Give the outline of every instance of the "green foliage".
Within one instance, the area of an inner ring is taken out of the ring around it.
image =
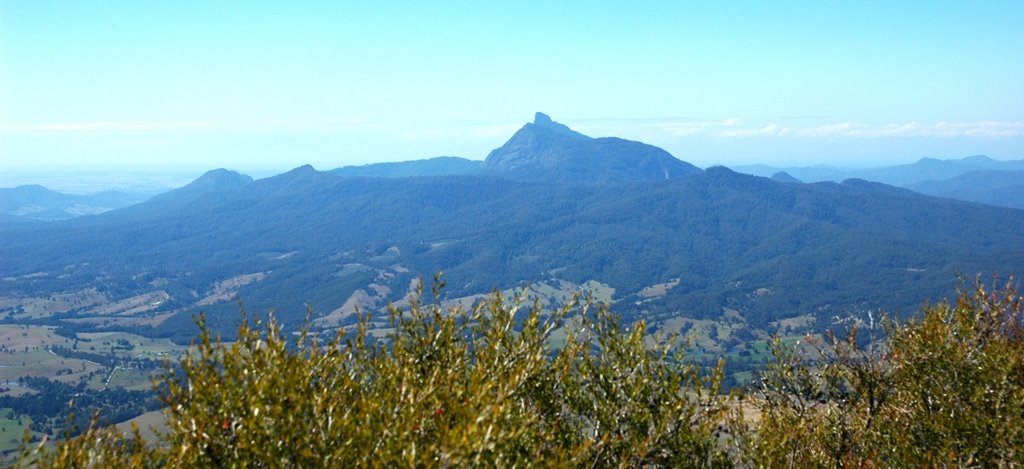
[[[62,467],[85,468],[130,467],[156,467],[162,462],[158,449],[147,446],[134,423],[129,435],[119,431],[113,426],[102,427],[98,425],[98,415],[94,414],[91,424],[84,433],[72,439],[61,442],[54,448],[45,447],[48,441],[45,437],[38,444],[32,445],[27,431],[23,440],[26,448],[16,467]]]
[[[894,437],[900,437],[900,447],[907,453],[897,455],[909,461],[920,461],[928,464],[954,462],[958,465],[979,465],[992,466],[1024,463],[1024,325],[1024,310],[1021,298],[1013,287],[989,293],[977,285],[972,292],[960,295],[956,304],[941,304],[931,309],[920,323],[894,331],[892,339],[894,378],[898,384],[893,401],[892,423]]]
[[[709,375],[681,361],[670,345],[653,350],[645,344],[644,324],[625,329],[606,309],[569,306],[546,318],[537,305],[522,312],[517,297],[510,305],[498,294],[471,311],[414,302],[407,311],[390,310],[391,334],[381,341],[369,336],[369,317],[363,317],[353,330],[324,343],[304,328],[291,341],[272,317],[266,322],[242,322],[237,341],[227,344],[213,338],[200,316],[200,338],[196,352],[182,361],[180,373],[163,379],[168,429],[160,445],[147,447],[136,434],[135,443],[126,443],[110,430],[91,428],[82,436],[59,444],[57,450],[28,453],[23,462],[51,466],[157,465],[215,467],[228,466],[314,467],[395,466],[643,466],[707,466],[727,463],[726,440],[716,432],[729,411],[728,398],[718,395],[721,368]],[[550,335],[572,311],[582,320],[560,351],[552,351],[547,344]]]
[[[363,316],[354,329],[323,343],[306,328],[290,340],[272,317],[266,322],[242,322],[236,343],[216,341],[200,317],[201,340],[195,353],[183,360],[180,372],[162,380],[168,430],[156,446],[96,425],[49,450],[28,449],[20,464],[63,467],[151,466],[249,467],[474,466],[710,467],[851,467],[1018,466],[1024,463],[1024,302],[1012,286],[991,293],[979,284],[959,294],[957,302],[928,306],[921,318],[904,324],[889,320],[854,324],[844,333],[774,345],[775,359],[763,375],[761,389],[743,404],[719,394],[723,364],[709,374],[682,360],[669,340],[652,349],[643,322],[625,328],[606,309],[570,306],[548,317],[535,306],[526,310],[496,294],[471,312],[414,302],[407,311],[391,309],[392,334],[377,340],[370,333],[370,318]],[[547,341],[570,313],[576,313],[565,347],[553,352]]]
[[[825,346],[818,346],[818,360],[808,364],[799,352],[776,343],[776,361],[763,377],[763,397],[757,401],[761,414],[748,454],[759,465],[771,467],[807,467],[828,465],[837,467],[1012,466],[1024,464],[1024,315],[1021,298],[1012,286],[989,292],[978,282],[971,290],[959,292],[957,302],[927,306],[921,319],[904,324],[885,321],[883,328],[888,340],[861,345],[856,326],[843,338],[830,335]]]

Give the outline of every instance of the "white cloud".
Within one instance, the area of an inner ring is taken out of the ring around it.
[[[495,139],[508,138],[520,128],[523,124],[496,124],[492,125],[477,125],[445,127],[447,128],[435,127],[425,128],[408,131],[402,134],[402,138],[408,140],[431,140],[454,139]]]
[[[769,136],[782,136],[790,133],[790,129],[786,128],[774,123],[772,123],[759,128],[744,128],[729,130],[725,130],[718,133],[717,136],[722,137],[746,137]]]
[[[670,118],[666,119],[625,119],[583,120],[577,124],[570,123],[571,127],[589,135],[629,136],[641,139],[703,137],[726,138],[787,137],[806,139],[856,138],[1024,138],[1024,122],[1000,121],[949,122],[925,123],[915,121],[900,123],[870,124],[852,121],[808,126],[788,126],[773,122],[750,123],[735,116],[722,120],[709,120]],[[363,119],[353,118],[317,121],[274,120],[252,121],[228,121],[206,120],[182,121],[111,121],[44,123],[0,123],[0,134],[120,132],[133,133],[224,131],[265,132],[330,132],[359,128],[379,130],[380,122],[368,127]],[[426,127],[404,126],[405,131],[394,128],[404,140],[443,140],[447,139],[500,140],[512,135],[523,124],[519,123],[457,124],[450,127]]]
[[[720,121],[707,120],[703,121],[686,121],[664,122],[653,124],[656,128],[674,135],[693,135],[704,134],[717,129],[736,127],[742,125],[742,121],[738,118],[733,117]]]
[[[0,133],[97,132],[148,132],[181,131],[233,130],[256,131],[281,130],[329,130],[363,124],[363,119],[344,119],[340,120],[316,121],[301,121],[273,120],[242,122],[238,121],[107,121],[83,122],[41,123],[0,123]]]
[[[804,127],[794,126],[786,126],[773,122],[765,124],[749,124],[736,118],[731,118],[724,121],[693,121],[665,122],[637,125],[676,137],[699,136],[726,138],[773,137],[795,137],[811,139],[820,138],[944,138],[965,137],[988,138],[1015,138],[1024,137],[1024,122],[985,121],[965,122],[941,122],[928,124],[919,122],[876,124],[868,124],[857,122],[843,122]]]
[[[1015,138],[1024,137],[1024,122],[991,121],[922,123],[914,121],[901,123],[869,124],[853,121],[815,125],[795,125],[791,123],[784,124],[776,122],[750,122],[734,117],[721,120],[681,119],[600,119],[584,120],[571,127],[586,134],[609,135],[631,135],[644,139],[702,137],[728,138],[787,137],[809,139],[834,138],[942,138],[963,137],[986,138]]]
[[[979,121],[975,122],[941,122],[933,124],[926,124],[918,122],[898,123],[893,123],[878,125],[871,125],[853,122],[849,122],[799,129],[794,133],[801,137],[820,138],[843,137],[874,138],[915,138],[926,137],[930,138],[955,137],[989,137],[993,138],[1018,137],[1024,136],[1024,122]]]
[[[936,126],[941,130],[951,130],[966,136],[1005,137],[1015,137],[1024,136],[1024,122],[981,121],[967,124],[954,124],[942,122]]]

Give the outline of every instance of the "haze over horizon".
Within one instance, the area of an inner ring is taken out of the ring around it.
[[[1024,158],[1023,32],[1024,3],[953,4],[866,2],[845,4],[805,2],[695,6],[664,2],[633,5],[534,2],[489,6],[466,2],[425,5],[378,3],[360,6],[317,2],[306,5],[104,2],[0,2],[0,173],[25,177],[81,172],[192,173],[223,166],[259,176],[310,163],[318,169],[449,155],[481,160],[539,111],[589,136],[618,136],[660,146],[678,158],[701,167],[761,163],[783,166],[824,164],[858,167],[910,163],[923,157],[954,158],[982,154],[998,159]]]

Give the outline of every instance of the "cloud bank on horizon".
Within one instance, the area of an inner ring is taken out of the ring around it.
[[[451,155],[482,159],[538,111],[591,136],[617,136],[655,144],[696,165],[762,163],[793,165],[821,163],[854,166],[906,163],[925,156],[951,158],[983,153],[998,159],[1024,158],[1024,57],[1024,3],[797,2],[690,5],[665,1],[640,5],[529,1],[510,5],[481,5],[475,2],[340,4],[320,1],[301,5],[226,4],[192,1],[162,3],[84,0],[80,2],[0,2],[0,171],[44,171],[84,168],[204,168],[223,166],[247,170],[282,170],[308,163],[320,168]]]
[[[577,129],[593,129],[603,131],[636,128],[663,132],[675,136],[707,136],[724,138],[764,136],[791,136],[809,138],[854,137],[978,137],[1011,138],[1024,137],[1024,122],[981,121],[977,122],[941,122],[930,124],[915,122],[875,125],[853,122],[807,126],[789,126],[776,123],[752,127],[739,118],[729,118],[722,121],[655,119],[632,120],[628,119],[581,119]],[[284,130],[301,131],[329,131],[366,124],[364,119],[314,122],[288,121],[236,122],[217,121],[139,122],[94,122],[27,124],[0,123],[0,133],[83,132],[149,132],[234,130],[238,131],[271,132]],[[444,129],[425,128],[402,134],[407,140],[468,137],[496,137],[507,136],[517,128],[517,124],[468,125],[455,123]],[[588,120],[603,123],[587,124]]]

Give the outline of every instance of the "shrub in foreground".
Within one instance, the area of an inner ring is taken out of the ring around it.
[[[776,358],[764,375],[761,392],[755,399],[760,415],[747,452],[749,460],[766,467],[1012,467],[1024,465],[1024,315],[1021,297],[1012,285],[989,292],[979,283],[960,293],[954,303],[943,302],[926,308],[920,318],[901,324],[886,320],[878,327],[854,327],[841,337],[830,333],[813,361],[776,341]],[[865,342],[857,338],[863,333],[884,335]]]
[[[63,467],[189,466],[288,467],[410,466],[767,467],[1014,467],[1024,465],[1024,306],[1014,287],[988,291],[978,283],[953,302],[928,306],[916,321],[862,324],[794,348],[775,341],[775,358],[744,405],[719,393],[722,366],[708,373],[685,363],[670,344],[653,349],[646,342],[643,322],[626,329],[604,309],[568,308],[546,317],[535,307],[523,312],[496,294],[472,311],[413,303],[407,311],[390,310],[390,331],[377,339],[370,318],[362,317],[354,329],[322,344],[305,329],[289,341],[276,322],[242,324],[236,343],[214,341],[201,319],[198,349],[181,363],[181,373],[161,380],[168,431],[156,445],[96,426],[48,451],[28,449],[20,464]],[[549,347],[557,331],[568,331],[563,348]]]
[[[200,317],[198,350],[181,363],[181,375],[164,379],[168,431],[157,446],[128,442],[110,429],[94,429],[49,451],[30,454],[24,461],[50,466],[267,466],[271,467],[448,466],[706,466],[726,463],[727,453],[717,430],[730,408],[718,391],[721,369],[705,374],[696,367],[682,363],[670,345],[653,351],[645,343],[644,323],[625,329],[603,308],[580,308],[562,348],[554,351],[548,343],[574,305],[546,317],[537,306],[521,312],[497,294],[471,311],[415,303],[406,311],[390,311],[391,332],[376,341],[368,318],[362,318],[353,330],[322,344],[305,329],[291,342],[272,318],[267,323],[242,323],[236,342],[228,344],[213,340]]]

